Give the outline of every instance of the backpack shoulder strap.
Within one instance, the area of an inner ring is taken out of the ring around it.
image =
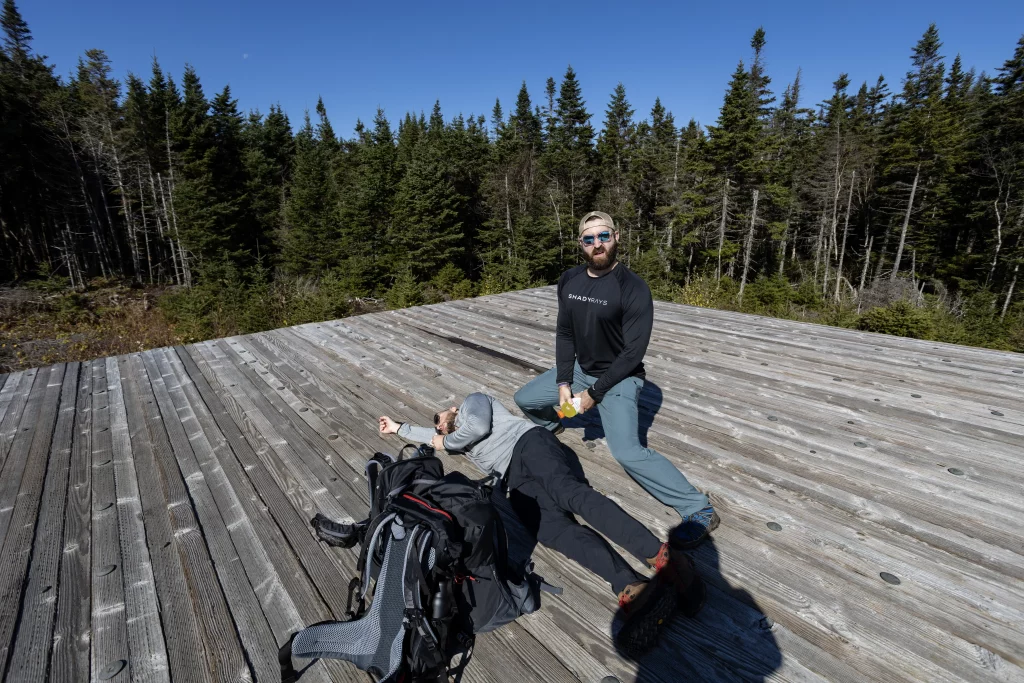
[[[284,645],[280,648],[278,657],[281,674],[281,683],[297,683],[299,676],[292,663],[292,644],[298,632],[292,634]]]

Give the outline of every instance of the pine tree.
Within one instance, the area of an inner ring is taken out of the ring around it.
[[[257,255],[267,264],[272,264],[285,239],[284,209],[286,186],[290,179],[295,147],[288,118],[278,105],[271,105],[269,114],[264,118],[256,111],[251,113],[243,129],[244,153],[244,165],[246,177],[246,190],[256,230],[260,237],[260,246]]]
[[[345,155],[345,183],[342,187],[341,214],[341,231],[344,248],[342,269],[348,274],[354,292],[370,292],[388,284],[401,257],[394,242],[392,214],[399,174],[398,155],[392,130],[383,110],[378,109],[374,121],[374,129],[367,131],[361,123],[357,124],[357,139]]]
[[[439,110],[435,110],[438,117],[432,116],[428,137],[416,147],[411,164],[398,186],[395,203],[393,240],[403,260],[400,270],[408,270],[421,281],[429,280],[444,264],[461,262],[464,252],[462,225],[460,211],[466,198],[457,193],[450,171],[450,165],[444,157],[443,130],[438,131]]]
[[[13,0],[4,0],[2,12],[0,16],[0,27],[3,31],[3,50],[5,58],[9,60],[20,73],[29,60],[30,56],[30,45],[32,36],[27,23],[25,22]]]
[[[936,26],[932,23],[915,47],[912,56],[913,69],[907,73],[899,103],[890,109],[889,140],[884,155],[885,191],[893,208],[902,214],[900,234],[890,278],[894,280],[901,267],[905,266],[903,254],[908,238],[912,243],[921,263],[928,262],[933,266],[941,239],[940,210],[946,199],[955,143],[949,113],[943,101],[945,69],[940,52],[941,44]]]
[[[714,161],[719,174],[740,188],[752,187],[759,180],[760,164],[757,154],[761,133],[761,123],[757,115],[757,107],[749,73],[741,60],[734,72],[716,125],[709,127],[709,153]]]
[[[484,262],[482,277],[486,293],[527,287],[534,281],[535,273],[550,271],[559,246],[536,218],[544,213],[540,190],[538,159],[543,146],[541,118],[534,111],[526,84],[522,82],[517,98],[515,110],[500,129],[490,157],[491,161],[481,185],[487,218],[481,228],[481,238],[478,242],[479,258]]]
[[[314,130],[307,111],[303,127],[295,137],[295,153],[288,199],[285,205],[284,215],[287,226],[281,252],[282,266],[291,274],[322,276],[339,264],[343,248],[341,243],[338,194],[333,177],[331,141],[320,138],[326,128],[323,124]]]
[[[612,94],[606,113],[604,128],[598,137],[597,146],[597,160],[601,176],[601,192],[598,202],[601,208],[617,218],[620,226],[625,225],[629,226],[624,232],[628,234],[634,223],[630,201],[628,179],[636,129],[632,119],[634,111],[627,100],[624,86],[620,82]],[[626,256],[629,251],[627,244]]]
[[[988,181],[986,200],[992,206],[983,213],[991,247],[984,280],[987,285],[999,283],[1008,287],[1001,310],[1004,317],[1010,304],[1015,286],[1019,283],[1020,264],[1024,259],[1024,147],[1024,35],[1022,35],[1011,58],[1000,67],[992,80],[993,90],[989,92],[985,78],[981,78],[971,97],[982,114],[974,144],[978,150],[977,168]]]
[[[557,232],[560,248],[558,268],[562,269],[569,264],[569,257],[575,253],[572,245],[575,239],[576,222],[593,204],[598,180],[593,145],[594,132],[574,70],[569,66],[562,81],[548,132],[548,141],[542,161],[548,180],[548,192],[551,210],[547,219]]]

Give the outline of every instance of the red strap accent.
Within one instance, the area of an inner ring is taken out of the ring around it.
[[[402,497],[417,503],[422,506],[445,517],[450,521],[453,521],[452,515],[442,510],[433,507],[424,501],[406,492]]]

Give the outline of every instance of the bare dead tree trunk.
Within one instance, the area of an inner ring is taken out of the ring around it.
[[[173,272],[173,277],[175,284],[182,285],[178,263],[177,254],[172,235],[170,236],[170,227],[167,221],[167,215],[165,210],[163,213],[163,220],[161,220],[160,206],[160,200],[156,190],[157,181],[150,166],[149,173],[150,188],[154,207],[154,214],[161,243],[162,244],[165,238],[165,233],[164,226],[167,222],[167,233],[166,238],[171,252]]]
[[[555,213],[559,239],[559,251],[560,265],[564,267],[564,238],[561,221],[560,220],[560,214],[557,203],[554,196],[554,194],[549,188],[549,196]]]
[[[841,192],[841,187],[842,175],[840,169],[840,155],[837,140],[836,165],[833,183],[833,203],[828,242],[827,254],[831,254],[832,257],[837,257],[836,248],[838,216],[838,203]],[[826,275],[826,282],[828,278]]]
[[[57,229],[56,222],[51,220],[53,229],[61,234],[62,250],[65,263],[68,269],[69,278],[72,289],[78,290],[80,281],[76,281],[76,274],[73,260],[74,256],[73,251],[73,242],[71,239],[70,229],[68,225],[66,215],[65,216],[65,229]]]
[[[679,157],[681,142],[681,138],[677,136],[676,140],[674,160],[674,166],[672,188],[673,197],[672,198],[674,202],[675,196],[675,191],[677,186],[678,180]]]
[[[172,252],[176,247],[178,255],[177,261],[181,269],[181,282],[187,287],[191,288],[191,282],[190,273],[185,253],[178,235],[175,221],[174,235],[171,241]],[[164,189],[163,180],[160,173],[157,173],[157,181],[160,187],[160,193],[165,219],[166,221],[168,214],[168,204]],[[173,214],[173,201],[171,204],[171,211]]]
[[[94,172],[104,210],[107,225],[117,258],[116,262],[118,266],[116,269],[111,268],[112,271],[123,272],[122,267],[124,261],[120,243],[115,232],[114,224],[107,196],[104,178],[100,171],[100,162],[103,152],[103,144],[102,140],[98,140],[90,135],[89,138],[92,143],[94,159],[93,160]]]
[[[997,265],[1002,243],[1002,237],[1003,217],[1000,210],[999,201],[998,199],[993,202],[996,215],[996,239],[993,256],[989,272],[985,283],[987,287],[991,282]]]
[[[101,273],[104,278],[108,277],[109,266],[106,262],[106,251],[104,242],[100,233],[99,218],[89,198],[84,172],[68,125],[66,113],[62,106],[58,108],[66,144],[76,167],[79,183],[79,187],[83,202],[89,215],[93,239],[97,252],[97,260],[100,267]]]
[[[817,285],[821,258],[822,256],[825,225],[826,218],[824,214],[819,215],[819,231],[816,242],[815,255],[814,282],[816,287]]]
[[[750,262],[759,196],[759,192],[756,188],[752,194],[752,212],[750,224],[747,232],[744,249],[744,259],[741,279],[741,283],[738,295],[738,299],[741,304],[745,287]]]
[[[724,184],[721,217],[719,227],[718,254],[718,263],[716,273],[716,289],[722,275],[722,255],[724,244],[727,215],[728,205],[728,194],[730,182],[727,177]]]
[[[1013,294],[1020,264],[1018,262],[1015,266],[1013,275],[1001,312],[1000,319],[1004,320],[1008,310]]]
[[[137,174],[138,186],[140,194],[140,208],[143,225],[143,233],[145,244],[148,278],[151,285],[154,283],[153,276],[153,268],[149,237],[148,222],[146,216],[144,187],[142,181],[140,168],[136,166]]]
[[[851,182],[844,222],[844,227],[841,248],[839,252],[839,259],[837,267],[836,283],[835,288],[835,300],[838,302],[840,298],[840,279],[842,276],[842,272],[851,211],[852,203],[853,191],[856,180],[856,170],[851,174]]]
[[[790,219],[787,218],[785,225],[780,247],[780,256],[778,274],[781,275],[784,273],[784,268],[786,260],[786,250],[790,225]]]
[[[904,247],[915,195],[919,180],[921,164],[917,165],[910,196],[902,225],[899,244],[894,261],[894,265],[890,277],[890,281],[895,281],[899,268]]]
[[[166,202],[164,209],[166,216],[167,208],[167,204],[169,204],[171,225],[173,229],[174,239],[177,245],[179,257],[184,283],[187,288],[192,288],[192,283],[191,270],[187,252],[182,244],[176,218],[176,212],[173,195],[174,188],[173,173],[173,169],[169,169],[172,178],[168,180],[168,186],[167,191],[170,196],[170,200]],[[163,193],[163,187],[160,192]]]
[[[115,175],[119,192],[121,196],[122,210],[125,216],[129,245],[131,252],[133,268],[133,276],[136,282],[141,281],[140,272],[140,260],[137,233],[128,200],[128,192],[123,180],[123,176],[118,153],[111,127],[109,121],[106,123],[107,133],[110,139],[115,168]]]
[[[864,288],[868,269],[870,262],[871,251],[873,244],[873,237],[870,237],[868,243],[864,259],[864,263],[858,288],[858,297]]]
[[[174,200],[174,192],[176,184],[169,126],[169,110],[165,108],[165,138],[167,154],[169,181],[168,193],[170,194],[170,218],[180,257],[185,287],[192,288],[191,271],[186,252],[182,247],[176,217],[176,212]]]
[[[669,224],[667,228],[667,236],[665,248],[667,255],[665,262],[665,272],[670,273],[672,269],[672,253],[674,238],[674,218]]]
[[[504,175],[506,221],[509,244],[507,252],[510,263],[512,263],[515,246],[515,242],[511,217],[510,200],[510,195],[508,179],[507,171]]]
[[[886,230],[884,234],[882,248],[880,251],[878,260],[873,278],[876,281],[880,279],[882,274],[884,262],[892,227],[891,220],[887,225]]]

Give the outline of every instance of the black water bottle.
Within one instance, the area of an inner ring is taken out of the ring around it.
[[[446,581],[442,581],[433,597],[432,608],[432,614],[434,619],[443,619],[449,616],[451,603],[451,591],[450,584]]]

